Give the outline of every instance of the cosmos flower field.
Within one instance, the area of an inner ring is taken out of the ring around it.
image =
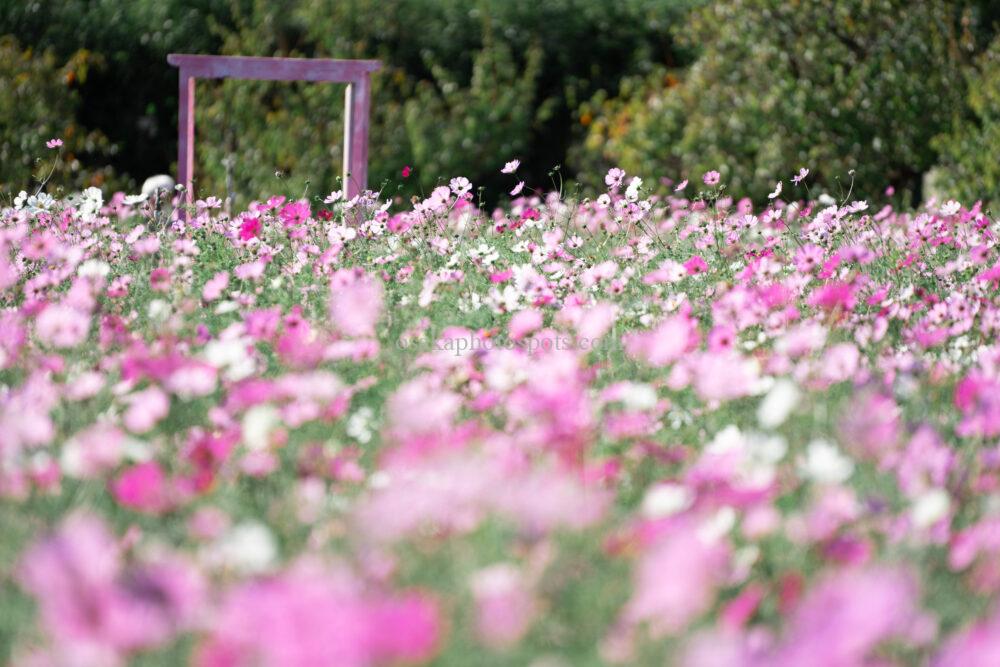
[[[495,211],[478,205],[473,184],[459,177],[410,203],[361,197],[268,198],[227,216],[216,198],[199,199],[184,216],[172,206],[92,189],[70,199],[23,193],[0,211],[0,656],[16,665],[382,666],[403,664],[565,667],[612,664],[728,667],[889,665],[992,666],[1000,664],[1000,267],[999,224],[972,202],[930,201],[914,211],[810,193],[804,169],[755,208],[713,171],[652,197],[641,181],[614,168],[600,197],[588,200],[525,189],[510,163],[513,200]]]

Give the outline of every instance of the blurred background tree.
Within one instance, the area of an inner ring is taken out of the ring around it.
[[[44,134],[91,136],[90,149],[74,152],[82,173],[109,164],[108,185],[133,187],[149,174],[174,170],[177,72],[165,64],[166,53],[179,52],[381,59],[385,68],[373,79],[370,185],[407,196],[428,191],[441,180],[460,174],[487,188],[488,201],[496,201],[512,183],[497,172],[505,161],[517,157],[530,187],[549,187],[551,169],[560,164],[562,176],[598,188],[604,169],[617,164],[648,179],[697,177],[706,169],[721,169],[731,189],[763,198],[776,181],[807,165],[821,187],[836,193],[855,176],[855,193],[871,197],[890,185],[919,197],[923,174],[934,164],[961,174],[960,146],[990,124],[991,104],[977,99],[970,88],[987,84],[989,57],[981,55],[994,36],[1000,3],[984,0],[545,0],[22,0],[0,4],[0,34],[14,34],[54,71],[84,52],[89,72],[64,90],[66,102],[52,103]],[[324,194],[338,185],[343,86],[226,81],[199,83],[199,189],[217,195],[233,189],[243,200],[273,192]],[[0,129],[22,168],[43,152],[23,123],[46,114],[0,106]],[[969,177],[943,179],[952,190]],[[399,177],[404,164],[415,168],[409,179]]]
[[[834,194],[848,190],[853,172],[856,195],[873,197],[889,185],[919,198],[923,173],[937,160],[929,140],[946,129],[963,93],[958,19],[950,0],[839,0],[835,2],[772,0],[720,0],[693,11],[678,37],[700,48],[700,56],[690,69],[629,83],[618,98],[595,97],[582,113],[595,117],[584,145],[584,155],[640,173],[655,173],[656,166],[668,165],[677,176],[697,178],[707,170],[718,169],[731,189],[759,199],[802,166],[812,169],[812,181]]]
[[[941,154],[941,168],[936,171],[936,186],[945,192],[970,202],[980,199],[1000,203],[1000,162],[997,158],[997,149],[1000,145],[1000,38],[996,38],[969,73],[968,91],[966,103],[949,133],[936,138],[934,145]]]
[[[98,131],[85,131],[76,120],[80,111],[79,86],[85,84],[95,57],[85,50],[77,51],[66,60],[59,59],[50,49],[39,52],[22,46],[10,35],[0,37],[0,162],[0,192],[15,193],[45,179],[51,171],[53,161],[59,154],[66,167],[53,173],[55,186],[76,187],[103,182],[107,170],[82,171],[81,160],[109,158],[109,141]],[[58,154],[45,149],[46,140],[60,138],[65,142]]]

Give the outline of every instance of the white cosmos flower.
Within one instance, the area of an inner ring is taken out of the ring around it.
[[[961,204],[955,200],[950,200],[941,207],[940,211],[942,215],[949,216],[954,215],[959,212],[961,208]]]
[[[262,404],[250,408],[243,417],[241,427],[243,441],[251,451],[259,451],[267,448],[270,441],[270,434],[274,427],[280,423],[280,416],[277,410],[272,405]]]
[[[931,527],[939,521],[947,516],[951,504],[949,495],[944,489],[935,488],[925,492],[916,498],[911,509],[911,518],[915,527],[922,529]]]
[[[94,259],[90,259],[80,265],[77,272],[79,276],[92,278],[101,277],[106,277],[110,272],[111,268],[109,264],[100,260]]]
[[[681,485],[672,483],[659,483],[650,487],[644,495],[641,506],[642,515],[649,519],[659,519],[674,515],[690,507],[694,500],[692,492],[687,488]]]
[[[520,165],[520,161],[516,159],[507,162],[501,171],[503,173],[508,174],[512,174],[517,170]]]
[[[633,202],[637,201],[639,197],[639,191],[643,183],[642,179],[638,177],[633,177],[630,182],[626,190],[625,195],[626,199]]]
[[[833,444],[824,440],[813,440],[807,447],[806,455],[800,464],[800,470],[804,476],[818,483],[831,484],[839,484],[850,478],[853,473],[854,467],[853,461],[845,455]]]
[[[103,196],[99,188],[93,187],[88,187],[82,194],[82,199],[79,207],[79,211],[81,215],[89,216],[96,215],[103,205]]]
[[[759,405],[757,413],[758,421],[763,428],[773,429],[784,423],[798,404],[800,397],[800,393],[795,383],[787,379],[781,379],[776,381]]]
[[[647,410],[653,408],[657,402],[657,396],[655,391],[650,385],[643,383],[627,383],[623,389],[621,398],[626,407],[631,410]]]
[[[257,522],[246,522],[235,526],[218,541],[209,548],[208,559],[215,565],[232,569],[244,574],[257,574],[267,571],[275,563],[278,553],[277,545],[274,536],[264,524]]]

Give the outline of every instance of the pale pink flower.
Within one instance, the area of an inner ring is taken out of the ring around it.
[[[754,359],[745,357],[735,351],[699,354],[695,363],[694,386],[699,396],[704,400],[726,401],[752,394],[759,377],[759,365]]]
[[[717,588],[723,584],[730,555],[729,544],[700,536],[695,526],[685,524],[659,540],[644,553],[634,572],[633,593],[623,612],[623,621],[630,626],[647,621],[654,636],[678,634],[710,608],[715,598]]]
[[[123,422],[127,429],[135,433],[143,434],[149,431],[168,414],[170,407],[169,397],[161,390],[154,386],[133,394],[126,398],[129,405],[123,416]]]
[[[202,298],[206,301],[210,302],[218,299],[227,288],[229,284],[230,275],[228,271],[220,271],[213,276],[204,286],[202,292]]]
[[[711,187],[716,185],[721,181],[721,176],[719,172],[713,170],[706,172],[703,176],[703,182],[707,185]]]
[[[661,367],[677,361],[698,342],[697,324],[687,316],[682,314],[667,317],[651,331],[634,333],[623,337],[626,352],[631,356],[653,366]]]
[[[45,308],[38,316],[35,323],[35,331],[40,341],[53,347],[63,349],[76,347],[82,344],[88,337],[91,324],[91,319],[90,315],[65,305],[53,304]]]
[[[72,515],[62,523],[56,533],[31,547],[21,561],[19,581],[38,601],[43,628],[51,640],[54,664],[106,665],[124,662],[122,658],[137,650],[155,647],[170,641],[181,631],[189,628],[203,601],[205,586],[194,570],[182,561],[164,556],[155,561],[125,565],[115,540],[100,520],[86,515]]]
[[[520,311],[514,314],[511,319],[509,325],[509,331],[512,340],[519,341],[527,335],[540,328],[543,323],[542,313],[538,310],[531,309]]]
[[[807,664],[822,664],[830,667],[868,664],[873,652],[880,643],[895,638],[905,640],[921,634],[921,625],[926,623],[919,609],[919,592],[914,578],[904,571],[887,567],[878,567],[865,570],[848,570],[828,576],[812,589],[800,603],[788,625],[783,642],[765,663],[777,667],[796,667]]]
[[[332,277],[330,290],[329,309],[330,317],[336,327],[344,334],[352,337],[371,336],[375,335],[375,327],[382,313],[383,297],[383,287],[380,281],[366,273],[361,273],[351,270],[340,270]]]
[[[368,594],[344,572],[327,573],[305,564],[279,576],[241,584],[228,594],[208,638],[198,651],[194,663],[201,667],[228,667],[232,665],[281,665],[285,667],[313,667],[319,665],[336,665],[340,667],[374,667],[378,665],[429,660],[435,652],[441,632],[438,608],[432,600],[415,593],[400,595]]]
[[[482,643],[493,648],[503,648],[517,643],[528,631],[536,615],[537,606],[532,593],[523,573],[512,564],[500,563],[475,572],[472,576],[471,585],[476,607],[476,633]]]
[[[932,662],[932,667],[992,667],[1000,664],[1000,612],[994,611],[986,618],[958,632],[947,640]]]
[[[620,187],[626,175],[625,171],[617,167],[615,168],[611,168],[607,173],[604,180],[609,189],[616,189]]]
[[[502,167],[501,173],[508,174],[512,174],[517,170],[520,165],[520,161],[516,159],[507,162],[503,168]]]
[[[472,190],[472,184],[466,177],[455,177],[448,183],[451,191],[455,197],[460,198],[464,196]]]

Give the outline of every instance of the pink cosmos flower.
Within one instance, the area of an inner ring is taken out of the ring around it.
[[[149,461],[134,466],[125,470],[111,485],[111,492],[116,501],[123,506],[144,513],[157,514],[168,508],[167,480],[164,471],[156,461]]]
[[[210,302],[219,298],[228,287],[229,283],[230,275],[228,271],[220,271],[213,276],[204,286],[202,292],[202,298],[206,301]]]
[[[600,302],[584,310],[580,315],[576,324],[577,337],[582,346],[591,346],[606,334],[612,327],[618,315],[618,308],[611,303]]]
[[[624,180],[626,174],[624,170],[617,168],[611,168],[607,173],[604,180],[608,188],[612,190],[619,188]]]
[[[709,353],[698,355],[694,369],[694,386],[699,396],[706,401],[714,400],[719,401],[730,400],[751,394],[759,377],[759,366],[754,359],[745,357],[734,351],[726,352]]]
[[[35,331],[40,341],[53,347],[63,349],[76,347],[83,343],[88,337],[91,324],[90,315],[65,305],[53,304],[45,308],[38,316],[35,323]]]
[[[917,639],[928,630],[928,620],[918,611],[919,595],[916,582],[907,572],[883,567],[856,571],[848,570],[829,576],[809,592],[795,611],[786,631],[786,639],[768,659],[767,664],[777,667],[790,667],[807,664],[816,664],[816,656],[823,656],[822,665],[856,665],[867,664],[872,652],[882,642],[892,638]]]
[[[291,227],[299,226],[306,222],[311,216],[311,209],[308,200],[301,200],[284,205],[280,210],[279,217],[286,228]]]
[[[703,182],[707,185],[711,187],[716,185],[721,181],[721,176],[719,172],[714,170],[706,172],[703,176]]]
[[[260,218],[256,216],[242,218],[239,231],[239,238],[244,241],[248,241],[253,238],[257,238],[260,234],[262,227]]]
[[[46,147],[50,149],[58,148],[64,144],[63,140],[56,138],[46,141]]]
[[[525,181],[519,181],[515,186],[510,192],[510,196],[515,196],[519,195],[522,191],[525,185]]]
[[[154,386],[130,395],[127,399],[129,406],[123,416],[123,422],[127,429],[135,433],[141,434],[149,431],[168,414],[170,408],[169,397],[158,388]]]
[[[948,640],[932,662],[933,667],[989,667],[1000,663],[1000,612],[994,611],[990,616],[957,633]]]
[[[663,367],[679,359],[698,342],[697,324],[685,314],[668,316],[651,331],[634,333],[623,337],[626,352],[633,357],[639,359],[652,366]]]
[[[110,665],[124,663],[123,659],[134,651],[162,645],[190,627],[204,600],[204,585],[195,571],[182,561],[165,555],[157,560],[126,565],[121,557],[118,546],[101,521],[88,515],[77,514],[65,519],[55,534],[35,544],[23,557],[19,572],[19,581],[37,600],[43,627],[51,642],[50,664]]]
[[[542,326],[543,320],[542,314],[539,310],[530,309],[517,312],[511,319],[509,326],[510,335],[512,340],[518,341],[524,338],[528,334],[538,329]]]
[[[450,189],[456,198],[462,198],[472,190],[472,183],[465,177],[452,178],[449,184]]]
[[[700,255],[695,255],[685,262],[683,265],[689,275],[697,275],[705,272],[709,268],[707,263]]]
[[[710,352],[724,352],[734,349],[736,343],[737,333],[734,326],[727,324],[722,325],[718,325],[709,332],[708,339],[708,348]]]
[[[164,292],[170,289],[171,277],[171,273],[169,268],[163,267],[159,267],[152,271],[149,278],[151,289],[157,292]]]
[[[857,370],[861,361],[860,352],[854,344],[845,342],[830,346],[824,355],[820,373],[824,380],[834,383],[850,380]]]
[[[108,424],[100,423],[91,426],[78,433],[68,440],[64,447],[61,462],[67,475],[87,479],[97,478],[101,474],[116,467],[124,454],[125,434],[117,428]]]
[[[267,263],[261,260],[240,264],[235,267],[233,272],[236,277],[241,280],[258,281],[263,277],[267,267]]]
[[[861,457],[878,462],[884,461],[895,452],[899,442],[901,423],[901,416],[899,407],[891,397],[878,392],[868,391],[860,394],[854,398],[843,416],[840,426],[842,441],[849,450]]]
[[[336,665],[340,667],[366,667],[401,662],[421,662],[433,657],[441,634],[439,615],[436,604],[425,596],[415,593],[401,595],[365,594],[359,585],[343,572],[326,573],[311,565],[305,564],[277,577],[247,583],[237,587],[227,596],[211,634],[196,655],[195,664],[201,667],[228,667],[234,665],[281,665],[285,667],[312,667],[318,665]]]
[[[816,288],[809,297],[809,304],[831,311],[836,310],[851,312],[856,305],[855,288],[849,283],[838,281],[832,281]]]
[[[520,161],[516,159],[507,162],[503,168],[502,167],[501,173],[508,174],[512,174],[517,170],[520,165]]]
[[[633,593],[623,612],[623,620],[628,626],[647,621],[654,636],[678,634],[711,606],[718,587],[723,583],[730,552],[727,542],[700,536],[694,526],[685,524],[662,538],[643,555],[634,573]]]
[[[476,633],[481,642],[487,646],[497,649],[514,645],[526,634],[536,615],[537,608],[534,598],[522,572],[512,564],[502,563],[487,567],[474,573],[471,580],[471,586],[476,606]]]
[[[330,286],[329,312],[331,320],[342,333],[350,337],[373,336],[375,332],[375,327],[381,315],[383,302],[383,287],[381,282],[366,273],[344,269],[336,272],[332,278]]]

